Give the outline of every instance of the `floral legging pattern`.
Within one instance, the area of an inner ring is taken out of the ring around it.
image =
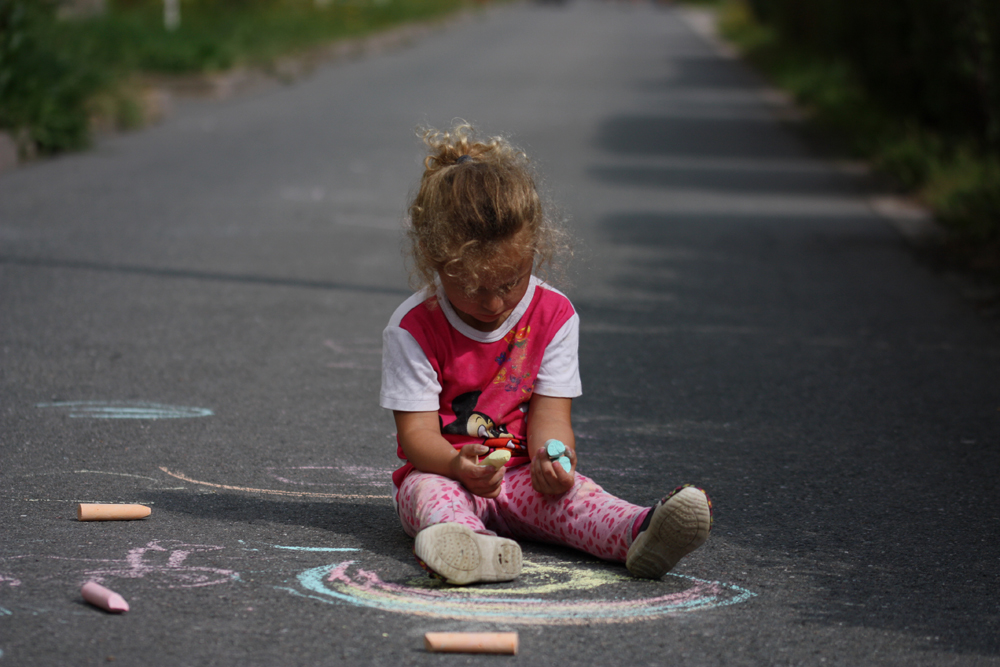
[[[439,475],[414,471],[404,479],[397,494],[397,507],[404,530],[413,538],[421,530],[432,525],[448,522],[459,523],[481,533],[573,547],[605,560],[624,562],[631,542],[633,522],[647,509],[624,501],[608,493],[586,476],[576,473],[573,487],[563,495],[553,496],[538,493],[531,485],[530,466],[524,465],[506,469],[501,494],[492,500],[471,494],[461,483]]]

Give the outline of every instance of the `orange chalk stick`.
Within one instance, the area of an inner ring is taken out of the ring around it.
[[[145,506],[136,504],[90,504],[80,503],[77,509],[77,516],[79,521],[136,520],[150,515],[151,509]]]
[[[428,652],[487,653],[516,655],[518,648],[518,636],[517,632],[507,633],[438,632],[440,633],[429,632],[425,634],[425,647]]]

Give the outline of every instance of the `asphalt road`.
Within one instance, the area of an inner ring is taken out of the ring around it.
[[[561,5],[514,4],[471,15],[399,49],[321,68],[302,81],[219,102],[189,103],[158,127],[101,141],[96,149],[0,174],[0,665],[568,665],[1000,665],[1000,492],[1000,338],[948,284],[916,261],[895,230],[871,211],[863,176],[811,154],[744,64],[724,55],[669,6],[579,1]],[[536,159],[578,242],[565,288],[582,314],[581,359],[585,395],[574,403],[582,469],[616,494],[645,505],[682,482],[698,482],[712,494],[717,518],[711,541],[661,582],[631,581],[622,569],[563,549],[524,544],[528,565],[520,582],[462,590],[436,589],[419,569],[387,499],[394,454],[391,417],[377,407],[381,329],[408,289],[398,233],[407,198],[420,174],[419,124],[447,125],[457,116],[512,137]],[[516,630],[522,651],[518,657],[425,654],[422,633],[443,630]],[[141,522],[76,522],[76,502],[144,502],[154,510]],[[131,612],[113,616],[83,603],[78,587],[99,580],[129,600]]]

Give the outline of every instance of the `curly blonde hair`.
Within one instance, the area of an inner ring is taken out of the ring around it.
[[[560,225],[546,216],[536,185],[535,174],[526,155],[502,137],[476,138],[474,129],[468,123],[459,123],[450,131],[423,129],[421,135],[430,152],[424,161],[425,170],[418,190],[409,207],[410,220],[407,230],[412,268],[411,281],[417,289],[433,286],[438,272],[462,279],[472,291],[483,279],[519,268],[528,256],[533,257],[533,271],[555,268],[557,255],[568,253],[568,243]]]

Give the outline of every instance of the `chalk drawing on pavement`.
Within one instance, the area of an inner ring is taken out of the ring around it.
[[[325,498],[348,499],[389,499],[389,495],[331,493],[275,489],[268,489],[221,484],[193,479],[181,473],[172,471],[165,467],[158,468],[168,475],[189,483],[227,490],[283,496]]]
[[[194,588],[227,583],[239,579],[239,575],[233,570],[215,567],[189,564],[188,559],[193,554],[221,551],[223,546],[192,544],[171,540],[152,540],[144,546],[130,549],[123,560],[107,561],[107,565],[84,572],[86,579],[102,583],[108,579],[134,578],[151,579],[163,588]]]
[[[11,575],[0,573],[0,585],[5,585],[11,587],[19,587],[21,583],[20,579]],[[13,615],[12,611],[4,607],[0,607],[0,617]]]
[[[380,356],[382,352],[380,342],[366,339],[359,344],[355,343],[345,345],[330,339],[323,341],[323,345],[341,358],[336,361],[325,363],[327,367],[332,368],[362,370],[380,370],[381,367],[377,360],[368,363],[360,362],[359,357],[366,355],[373,357]]]
[[[270,467],[266,468],[268,475],[281,483],[295,486],[316,487],[332,487],[353,484],[360,482],[369,487],[390,489],[392,468],[382,468],[371,466],[349,465],[339,465],[337,466],[316,466]]]
[[[361,551],[357,548],[335,547],[310,547],[296,546],[274,545],[270,545],[274,548],[283,550],[307,552],[338,552]]]
[[[194,588],[228,583],[239,580],[239,575],[235,570],[196,564],[199,559],[196,555],[222,551],[224,546],[186,543],[178,540],[153,540],[140,547],[131,548],[121,559],[84,558],[50,555],[46,556],[28,555],[5,557],[9,561],[45,558],[61,561],[68,561],[81,564],[83,568],[78,574],[81,584],[87,581],[106,582],[113,579],[142,579],[158,588]]]
[[[342,603],[400,613],[457,620],[518,624],[572,625],[595,623],[624,623],[651,619],[673,614],[705,610],[744,602],[756,596],[752,591],[731,584],[709,581],[670,572],[661,581],[639,580],[619,572],[607,563],[587,562],[539,562],[525,559],[521,576],[510,584],[463,587],[453,587],[425,577],[400,583],[384,581],[376,572],[366,570],[353,560],[308,569],[297,575],[297,588],[279,587],[293,594],[333,604]]]
[[[108,471],[89,470],[81,469],[82,470],[64,471],[57,471],[38,473],[28,473],[19,476],[24,477],[32,477],[47,476],[69,474],[93,474],[114,476],[139,479],[153,481],[158,485],[163,482],[159,479],[147,476],[128,473],[124,473]]]
[[[352,559],[287,573],[294,578],[274,587],[302,598],[434,618],[509,624],[572,625],[596,623],[627,623],[738,604],[756,597],[756,593],[732,584],[669,573],[660,581],[633,579],[619,566],[582,557],[570,561],[550,556],[524,559],[522,574],[515,582],[455,588],[424,575],[393,582],[362,566],[363,550],[352,547],[317,547],[260,543],[277,551],[272,557],[239,541],[252,563],[275,563],[255,572],[282,571],[301,557],[349,552]],[[160,589],[200,588],[244,581],[236,570],[217,566],[219,559],[245,561],[222,546],[157,539],[127,550],[123,558],[85,558],[54,555],[25,555],[0,557],[9,564],[24,559],[48,558],[73,564],[73,577],[80,582],[95,581],[114,587],[115,579],[134,579]],[[0,587],[21,587],[21,579],[6,572],[0,574]],[[12,612],[0,608],[0,616]]]
[[[37,408],[54,410],[73,418],[110,419],[136,419],[149,420],[204,417],[213,415],[212,410],[204,408],[167,405],[140,401],[67,401],[69,402],[36,403]]]
[[[141,504],[155,504],[154,500],[146,500],[141,496],[151,491],[180,490],[189,487],[164,486],[164,480],[144,475],[111,471],[81,469],[21,474],[17,477],[32,480],[30,489],[20,490],[15,487],[7,490],[11,493],[9,499],[20,502],[45,503],[107,503],[122,502],[123,498],[128,497],[130,502],[137,502]],[[63,476],[56,485],[50,483],[45,486],[57,486],[62,497],[31,497],[38,492],[35,482],[35,478]],[[107,476],[118,478],[111,490],[100,484],[104,494],[115,494],[117,498],[104,498],[96,497],[95,484],[86,478],[91,475]]]

